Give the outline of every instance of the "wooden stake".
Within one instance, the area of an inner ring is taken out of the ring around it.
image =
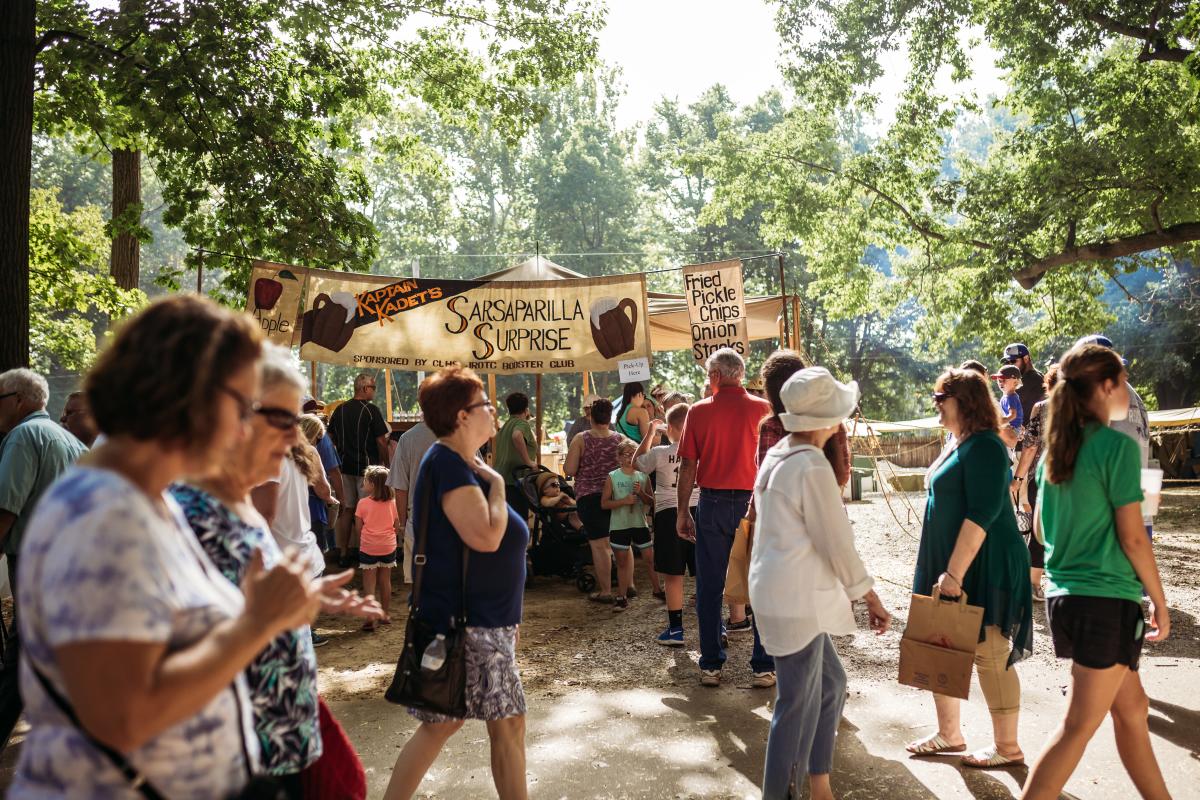
[[[489,399],[498,418],[496,379],[494,373],[489,373],[487,377]],[[489,457],[494,464],[495,450],[495,430],[489,441]]]
[[[790,298],[792,307],[792,340],[791,344],[792,348],[798,352],[803,352],[802,341],[800,333],[801,330],[799,308],[799,298],[794,296]]]
[[[310,390],[310,396],[315,400],[319,400],[318,393],[317,366],[315,361],[310,361],[309,364]]]
[[[542,463],[542,444],[543,414],[542,393],[543,387],[542,374],[538,373],[536,377],[535,389],[537,410],[535,436],[536,460],[539,465]]]

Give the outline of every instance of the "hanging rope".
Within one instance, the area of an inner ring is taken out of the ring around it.
[[[894,489],[891,479],[899,477],[894,464],[886,458],[878,437],[862,417],[860,413],[856,413],[850,434],[851,438],[866,438],[868,451],[865,456],[872,459],[880,488],[890,513],[900,530],[911,539],[919,542],[919,536],[913,530],[914,520],[920,520],[921,516],[916,510],[908,494]],[[902,521],[896,507],[899,506],[904,510],[906,519]],[[866,437],[858,436],[858,428],[861,421]],[[885,476],[882,468],[885,464],[891,475]]]

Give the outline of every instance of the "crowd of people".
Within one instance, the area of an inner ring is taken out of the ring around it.
[[[396,437],[374,401],[375,376],[357,375],[352,398],[329,408],[306,394],[290,352],[266,343],[251,319],[192,296],[159,299],[122,326],[55,423],[47,414],[47,381],[27,369],[0,373],[0,529],[15,597],[17,636],[7,639],[0,685],[0,723],[15,723],[22,697],[29,726],[10,796],[320,797],[362,795],[362,764],[318,693],[314,621],[319,612],[355,616],[366,634],[392,622],[392,569],[400,573],[412,617],[439,637],[461,631],[466,712],[452,715],[411,707],[418,726],[399,752],[385,797],[411,798],[445,744],[469,718],[486,722],[494,783],[501,798],[525,798],[525,698],[516,661],[534,503],[521,486],[522,475],[535,473],[537,504],[582,536],[596,585],[587,600],[622,613],[637,599],[635,560],[645,564],[651,602],[664,604],[665,626],[645,633],[663,647],[698,646],[698,684],[721,687],[730,634],[750,634],[751,687],[776,691],[762,780],[764,798],[830,798],[835,742],[848,682],[832,637],[853,633],[860,601],[870,630],[882,635],[892,621],[859,554],[842,497],[850,476],[850,446],[843,422],[860,404],[859,390],[785,349],[772,354],[752,381],[736,351],[719,349],[706,360],[703,398],[627,382],[617,403],[592,394],[569,428],[563,476],[541,470],[527,395],[509,394],[503,424],[475,373],[456,366],[431,374],[418,388],[423,421]],[[927,474],[927,499],[912,592],[968,600],[983,611],[974,663],[994,727],[991,744],[968,753],[957,699],[934,693],[936,731],[907,745],[913,757],[958,753],[964,766],[986,769],[1025,763],[1018,737],[1021,691],[1015,665],[1033,651],[1033,606],[1044,600],[1054,653],[1073,662],[1068,712],[1034,763],[1022,797],[1057,798],[1101,720],[1111,713],[1123,762],[1143,798],[1170,797],[1150,744],[1146,695],[1137,673],[1143,642],[1166,639],[1171,623],[1151,544],[1156,499],[1140,489],[1149,453],[1146,413],[1110,340],[1095,335],[1080,341],[1042,376],[1024,344],[1010,344],[995,372],[976,361],[943,372],[931,390],[947,443]],[[685,575],[695,576],[695,633],[685,627]],[[20,697],[10,666],[20,663]],[[357,571],[363,593],[347,588]]]

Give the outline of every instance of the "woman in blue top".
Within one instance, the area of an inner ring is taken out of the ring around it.
[[[646,407],[647,403],[643,385],[639,382],[632,382],[623,385],[623,395],[621,405],[616,422],[616,430],[639,444],[650,431],[651,419],[649,411]]]
[[[1170,633],[1170,620],[1160,577],[1142,519],[1138,441],[1107,426],[1108,421],[1127,417],[1129,398],[1124,367],[1117,353],[1099,344],[1072,347],[1060,364],[1060,380],[1050,394],[1044,460],[1038,471],[1039,506],[1034,533],[1044,540],[1049,581],[1047,615],[1056,656],[1073,660],[1068,713],[1038,758],[1021,798],[1057,798],[1099,725],[1111,713],[1120,758],[1142,798],[1165,800],[1170,796],[1151,746],[1147,717],[1148,699],[1137,672],[1143,640],[1162,642]],[[1141,602],[1143,585],[1150,598],[1152,632],[1146,635]]]
[[[467,625],[465,642],[467,718],[485,720],[490,740],[493,777],[500,799],[526,798],[524,738],[526,703],[516,665],[515,646],[521,615],[529,532],[523,519],[505,503],[504,478],[479,458],[478,450],[496,431],[495,410],[485,396],[483,384],[471,370],[453,366],[425,379],[417,393],[425,421],[438,438],[424,457],[414,486],[414,528],[419,532],[422,516],[428,515],[419,615],[435,629],[446,629],[465,604]],[[399,754],[385,796],[389,800],[411,797],[447,740],[462,726],[464,720],[410,708],[421,724]],[[464,598],[462,568],[464,547],[468,553],[467,584]]]

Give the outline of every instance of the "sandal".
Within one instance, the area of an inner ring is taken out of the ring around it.
[[[367,620],[369,621],[364,622],[360,630],[363,632],[375,632],[375,625],[373,621]]]
[[[1014,758],[1003,756],[994,746],[960,758],[963,766],[979,769],[1001,768],[1024,765],[1025,762],[1023,756]]]
[[[952,745],[938,733],[929,738],[912,742],[905,746],[906,751],[915,756],[925,756],[965,752],[966,744]]]
[[[384,617],[378,621],[378,625],[391,625],[392,621],[390,617]]]
[[[666,599],[666,595],[664,590],[659,589],[652,592],[652,596],[656,599],[665,603]]]
[[[607,604],[612,604],[614,601],[614,596],[611,594],[602,594],[599,592],[594,592],[588,595],[588,600],[590,601]]]

